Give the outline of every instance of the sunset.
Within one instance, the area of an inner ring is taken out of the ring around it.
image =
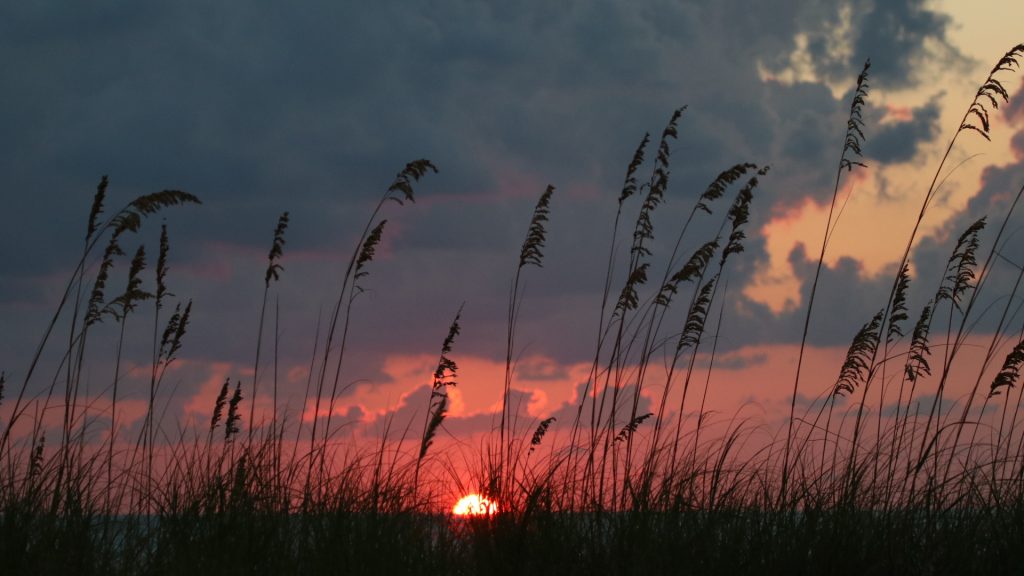
[[[1024,206],[1024,4],[920,0],[774,3],[614,1],[508,4],[443,1],[424,3],[23,4],[0,8],[4,193],[0,304],[0,571],[13,574],[330,573],[562,574],[700,572],[1009,574],[1024,565],[1024,422],[1020,373],[1024,360]]]
[[[476,494],[470,494],[460,499],[455,505],[452,510],[452,514],[456,516],[468,516],[491,515],[497,513],[498,509],[497,505],[486,498]]]

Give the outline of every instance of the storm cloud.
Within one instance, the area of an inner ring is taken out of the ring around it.
[[[200,3],[16,4],[0,8],[0,73],[6,80],[0,115],[6,136],[0,144],[6,223],[0,232],[5,267],[0,278],[0,311],[5,325],[42,326],[78,258],[91,195],[102,173],[111,175],[110,210],[141,193],[170,188],[194,192],[204,205],[168,211],[173,292],[196,305],[185,356],[196,361],[248,362],[252,357],[267,249],[276,216],[287,209],[292,214],[280,291],[280,354],[290,366],[306,363],[314,345],[316,321],[328,313],[353,246],[374,204],[405,161],[429,157],[441,170],[416,184],[416,204],[387,205],[385,238],[353,314],[350,380],[387,378],[379,368],[386,355],[436,349],[455,310],[465,301],[463,354],[503,358],[509,285],[533,204],[546,185],[556,185],[543,268],[526,270],[519,329],[521,344],[564,363],[591,359],[617,196],[631,155],[645,132],[656,140],[674,110],[688,104],[672,147],[671,184],[655,220],[654,252],[664,258],[696,197],[721,170],[741,161],[773,166],[756,191],[745,252],[729,264],[732,286],[746,285],[768,253],[755,231],[785,206],[829,199],[849,107],[848,96],[836,98],[827,83],[851,85],[865,58],[872,58],[873,87],[906,90],[926,81],[916,72],[936,57],[963,59],[946,37],[951,21],[919,1],[739,3],[601,1],[516,5],[440,0],[422,3]],[[824,271],[836,311],[811,332],[816,344],[844,342],[885,296],[884,281],[865,277],[852,259]],[[937,102],[915,107],[910,120],[880,127],[869,140],[867,156],[880,162],[907,162],[936,134]],[[736,295],[733,317],[745,322],[724,346],[799,339],[800,313],[779,314]],[[802,36],[819,81],[786,83],[762,77],[787,66]],[[36,335],[4,330],[0,365],[20,372]],[[682,244],[690,252],[719,227],[733,190]],[[811,242],[790,258],[805,294],[809,287]],[[630,205],[619,235],[629,235],[637,205]],[[152,246],[158,221],[152,221],[138,240]]]

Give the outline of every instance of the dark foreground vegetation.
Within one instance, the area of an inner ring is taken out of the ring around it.
[[[380,198],[357,242],[332,307],[317,335],[305,401],[319,417],[291,422],[278,404],[276,338],[264,343],[264,324],[276,323],[277,310],[268,308],[284,255],[287,212],[278,221],[268,259],[252,381],[225,382],[202,429],[163,421],[164,377],[187,339],[192,303],[173,300],[167,281],[168,232],[162,227],[153,282],[142,280],[148,261],[144,246],[129,254],[122,248],[148,217],[174,206],[200,202],[188,192],[166,191],[141,197],[112,213],[106,207],[107,180],[101,180],[88,219],[83,252],[36,353],[15,382],[4,382],[0,418],[0,571],[5,574],[739,574],[1019,574],[1024,572],[1024,450],[1019,375],[1024,356],[1018,287],[1024,272],[1000,259],[1023,185],[1004,212],[974,222],[955,240],[942,278],[915,277],[909,268],[914,237],[908,239],[888,298],[856,333],[836,381],[815,403],[797,406],[808,384],[802,343],[787,422],[763,443],[747,420],[714,421],[705,410],[709,378],[698,366],[698,352],[713,363],[727,294],[728,265],[742,252],[751,202],[769,167],[746,163],[727,168],[693,201],[668,255],[653,254],[654,215],[669,187],[671,144],[684,111],[679,109],[655,142],[645,136],[627,169],[613,224],[591,376],[572,422],[522,422],[512,402],[517,329],[522,275],[541,265],[554,188],[546,189],[535,207],[515,269],[509,303],[503,410],[477,452],[456,457],[442,434],[452,385],[456,383],[459,314],[447,330],[422,422],[354,447],[339,443],[335,408],[341,394],[352,308],[368,283],[373,258],[385,229],[384,211],[414,200],[414,185],[437,169],[426,159],[408,163]],[[988,136],[994,111],[1009,98],[1002,79],[1018,70],[1024,47],[1019,44],[999,60],[962,117],[923,197],[919,225],[949,170],[947,160],[960,139]],[[855,88],[818,264],[819,275],[830,235],[841,212],[843,181],[860,163],[870,64],[866,63]],[[90,396],[82,374],[97,353],[88,343],[102,329],[117,342],[113,374],[101,397]],[[122,389],[122,345],[127,337],[153,340],[145,393]],[[446,513],[453,488],[483,493],[501,506],[494,515],[456,518]],[[148,400],[142,425],[131,438],[121,427],[119,405],[128,395]],[[911,310],[910,278],[935,285],[930,300]],[[988,343],[981,366],[963,366],[968,338]],[[972,375],[968,394],[949,398],[954,370]],[[273,397],[272,415],[258,422],[252,401],[258,394]],[[816,276],[807,306],[803,343],[815,317]],[[124,290],[112,297],[112,272],[124,268]],[[43,351],[61,349],[57,367],[42,366]],[[274,370],[259,379],[269,354]],[[726,194],[734,198],[724,211],[717,203]],[[656,399],[647,412],[640,393]],[[632,231],[619,228],[634,213]]]
[[[357,512],[326,509],[310,516],[239,509],[161,514],[160,525],[111,526],[119,532],[115,540],[103,540],[104,518],[82,514],[73,518],[36,513],[6,522],[4,537],[5,574],[29,574],[599,574],[1019,574],[1024,557],[1020,544],[1024,519],[1019,505],[990,510],[894,511],[883,515],[849,509],[816,510],[805,513],[753,509],[609,513],[597,514],[541,512],[527,519],[512,515],[453,522],[450,517],[403,512]],[[18,522],[20,529],[12,534],[11,524]]]

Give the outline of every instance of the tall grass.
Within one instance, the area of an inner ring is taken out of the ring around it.
[[[1014,286],[995,286],[1007,230],[1024,185],[1004,213],[974,222],[957,238],[941,278],[921,278],[910,271],[912,249],[956,143],[965,135],[990,136],[991,111],[1010,98],[1002,79],[1017,69],[1024,44],[1001,58],[976,94],[941,157],[898,265],[888,298],[854,335],[845,359],[817,401],[797,411],[808,380],[804,364],[828,244],[840,215],[843,177],[862,164],[869,64],[858,75],[804,320],[788,414],[778,427],[706,411],[726,314],[730,312],[729,267],[743,254],[750,215],[770,168],[747,161],[725,169],[693,200],[666,256],[654,253],[656,215],[670,191],[672,145],[683,122],[683,107],[672,113],[648,166],[646,134],[627,167],[613,222],[590,371],[570,423],[546,417],[527,426],[515,401],[518,322],[524,301],[522,274],[543,264],[554,187],[544,189],[532,213],[510,284],[500,415],[478,446],[452,441],[445,430],[450,388],[457,385],[456,338],[461,331],[461,308],[448,328],[419,425],[383,418],[377,441],[345,445],[332,428],[341,396],[354,307],[371,282],[371,266],[385,231],[384,207],[414,201],[413,186],[437,168],[425,159],[406,164],[374,205],[344,270],[331,311],[316,328],[302,415],[278,410],[277,356],[279,307],[275,305],[272,407],[268,420],[255,421],[271,285],[281,277],[288,212],[279,217],[268,258],[250,383],[230,375],[210,403],[209,425],[167,424],[163,377],[188,342],[191,301],[171,303],[168,226],[162,225],[152,289],[145,288],[146,248],[140,245],[128,263],[124,293],[108,297],[111,272],[127,257],[120,244],[152,214],[199,199],[185,192],[167,191],[137,198],[102,222],[109,181],[101,179],[90,210],[83,252],[13,398],[0,371],[0,558],[13,573],[177,574],[189,570],[234,573],[661,573],[684,566],[698,573],[730,573],[761,568],[801,572],[1005,573],[1024,562],[1024,432],[1019,421],[1024,343],[1018,292],[1024,270],[1017,266]],[[138,314],[153,314],[145,328],[152,351],[141,428],[135,441],[121,434],[122,346],[139,329]],[[109,390],[109,429],[97,431],[91,417],[100,408],[82,388],[86,365],[101,352],[87,347],[88,336],[108,320],[118,325]],[[459,519],[444,516],[452,491],[478,491],[500,503],[497,515]],[[980,321],[995,318],[977,366],[964,352]],[[934,282],[934,295],[917,313],[911,309],[911,283]],[[49,382],[34,382],[46,348],[56,347],[60,358]],[[948,408],[951,384],[962,372],[972,375],[956,409]],[[630,214],[635,218],[630,237],[619,231]],[[723,211],[715,203],[732,195]]]

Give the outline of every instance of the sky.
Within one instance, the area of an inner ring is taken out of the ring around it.
[[[422,415],[431,374],[449,323],[462,306],[461,331],[450,356],[460,365],[459,386],[453,392],[448,432],[487,430],[501,401],[509,290],[534,204],[547,185],[555,186],[542,267],[524,269],[517,333],[515,388],[530,419],[570,414],[593,361],[612,226],[626,168],[645,132],[656,142],[674,110],[685,105],[671,149],[671,180],[654,220],[653,269],[660,270],[696,197],[720,171],[743,161],[772,168],[755,189],[744,252],[731,259],[715,358],[713,405],[726,412],[748,406],[772,419],[785,404],[858,72],[871,59],[861,167],[844,177],[840,191],[843,212],[829,244],[808,336],[811,353],[802,376],[808,399],[833,385],[849,340],[884,302],[928,184],[974,93],[1000,55],[1023,41],[1024,6],[1001,2],[848,1],[707,2],[625,1],[492,3],[441,0],[424,2],[191,2],[5,3],[0,9],[0,126],[0,166],[5,222],[0,232],[0,368],[19,386],[79,255],[92,195],[101,176],[109,174],[108,211],[141,194],[175,188],[198,195],[203,205],[175,207],[149,219],[125,248],[144,243],[153,256],[161,222],[169,228],[170,291],[195,307],[184,345],[166,380],[167,413],[182,420],[206,420],[225,377],[251,384],[267,254],[279,213],[290,212],[280,281],[272,285],[269,302],[278,309],[277,337],[268,329],[265,346],[276,340],[282,404],[300,414],[320,322],[335,303],[348,259],[378,199],[406,162],[426,157],[440,169],[415,184],[415,203],[385,205],[388,227],[353,307],[337,412],[346,421],[379,425],[387,414]],[[1020,75],[1006,74],[1011,103],[992,113],[992,142],[967,134],[954,150],[912,253],[911,316],[927,302],[959,233],[983,214],[999,222],[1024,180],[1024,102]],[[91,344],[85,379],[97,399],[110,389],[117,327],[110,321]],[[122,377],[142,383],[150,357],[152,309],[131,321]],[[1022,220],[1011,216],[990,294],[1006,299],[1024,250],[1013,238]],[[686,254],[710,237],[726,212],[733,190],[683,240]],[[51,345],[29,389],[37,392],[59,377],[60,346]],[[124,398],[127,419],[137,418],[144,394],[140,386]],[[640,202],[624,207],[622,234],[628,238]],[[613,285],[622,286],[626,254],[620,244]],[[975,326],[979,339],[994,330],[992,313]],[[267,381],[262,380],[256,406],[268,407]],[[273,355],[264,351],[260,370],[267,375]],[[122,279],[128,262],[117,261],[114,278]],[[1019,316],[1004,331],[1020,330]]]

